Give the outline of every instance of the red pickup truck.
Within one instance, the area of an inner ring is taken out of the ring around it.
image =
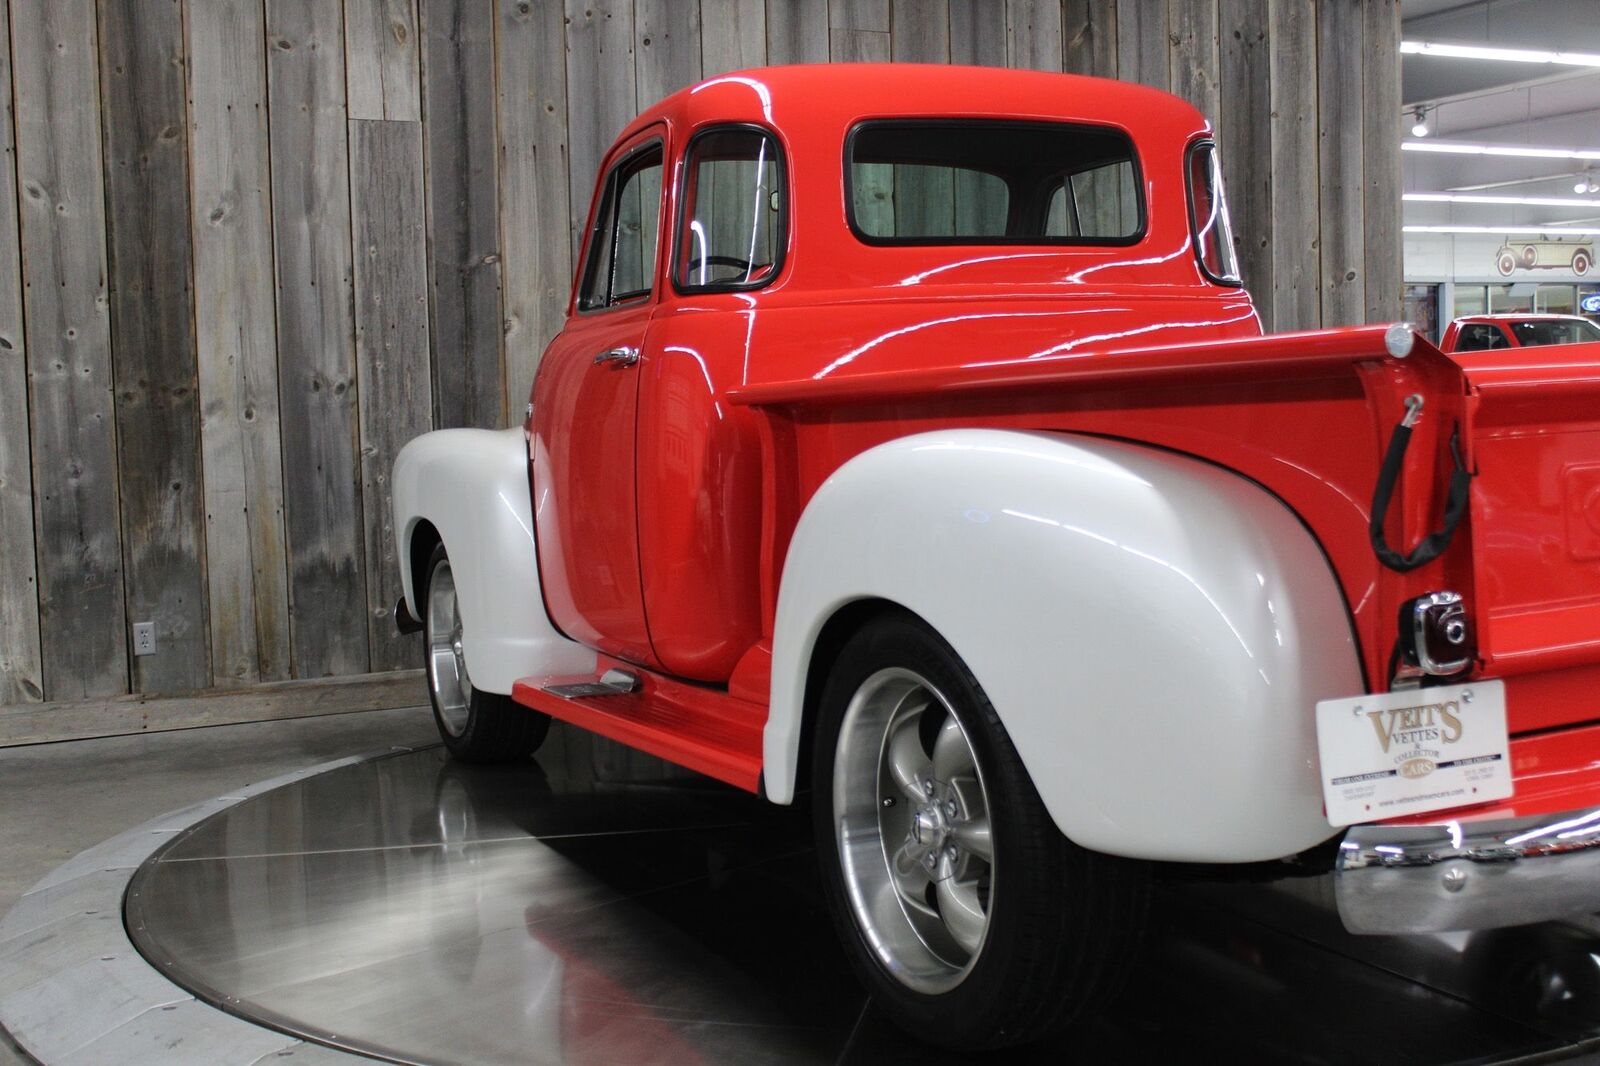
[[[396,620],[424,631],[428,678],[444,744],[462,759],[525,758],[557,717],[787,805],[809,790],[826,892],[849,956],[889,1016],[923,1038],[970,1048],[1021,1042],[1071,1023],[1111,992],[1143,920],[1148,879],[1166,863],[1213,872],[1334,870],[1341,917],[1358,933],[1517,925],[1600,906],[1600,557],[1600,344],[1549,348],[1533,366],[1493,351],[1446,357],[1402,324],[1264,335],[1237,271],[1212,129],[1186,102],[1137,85],[1033,72],[902,66],[757,69],[710,79],[650,107],[605,156],[564,328],[544,354],[523,428],[432,432],[408,444],[394,466],[394,518],[405,590]]]

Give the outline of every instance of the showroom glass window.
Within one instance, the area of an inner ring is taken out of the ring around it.
[[[1193,146],[1189,152],[1188,176],[1191,221],[1197,257],[1204,271],[1212,280],[1227,284],[1239,284],[1240,276],[1231,226],[1224,193],[1219,156],[1214,142],[1202,141]]]
[[[785,195],[782,157],[775,137],[756,127],[730,127],[699,133],[689,146],[677,244],[675,282],[682,291],[735,291],[759,287],[774,278],[780,268],[785,242]]]
[[[850,226],[860,239],[871,244],[1132,244],[1143,235],[1144,211],[1138,167],[1132,143],[1121,132],[1097,127],[1054,123],[966,120],[864,122],[851,131],[845,153]]]
[[[662,150],[658,142],[636,150],[615,165],[607,179],[604,197],[595,224],[578,303],[579,310],[592,311],[648,298],[653,286],[661,196]]]

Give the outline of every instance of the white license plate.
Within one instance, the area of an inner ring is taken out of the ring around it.
[[[1338,827],[1508,798],[1513,793],[1503,684],[1496,680],[1320,701],[1315,709],[1323,793],[1329,823]]]

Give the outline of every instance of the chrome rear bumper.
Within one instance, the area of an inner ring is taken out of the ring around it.
[[[1335,881],[1338,910],[1345,927],[1355,933],[1419,933],[1515,926],[1600,910],[1600,811],[1599,807],[1563,813],[1489,822],[1451,822],[1414,826],[1363,825],[1351,828],[1341,843]]]

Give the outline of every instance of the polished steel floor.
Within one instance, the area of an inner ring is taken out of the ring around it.
[[[125,920],[139,950],[167,976],[228,1011],[295,1034],[394,1061],[426,1063],[918,1063],[962,1061],[903,1037],[876,1015],[848,971],[822,907],[804,809],[780,809],[599,740],[557,727],[535,765],[471,769],[431,749],[351,765],[244,801],[182,833],[141,867],[127,890]],[[1056,1045],[1006,1056],[1004,1062],[1179,1061],[1446,1063],[1591,1053],[1600,1034],[1600,926],[1548,925],[1501,933],[1421,938],[1355,938],[1344,934],[1326,904],[1327,884],[1314,879],[1283,887],[1167,883],[1157,894],[1152,935],[1130,987],[1115,1008]]]

